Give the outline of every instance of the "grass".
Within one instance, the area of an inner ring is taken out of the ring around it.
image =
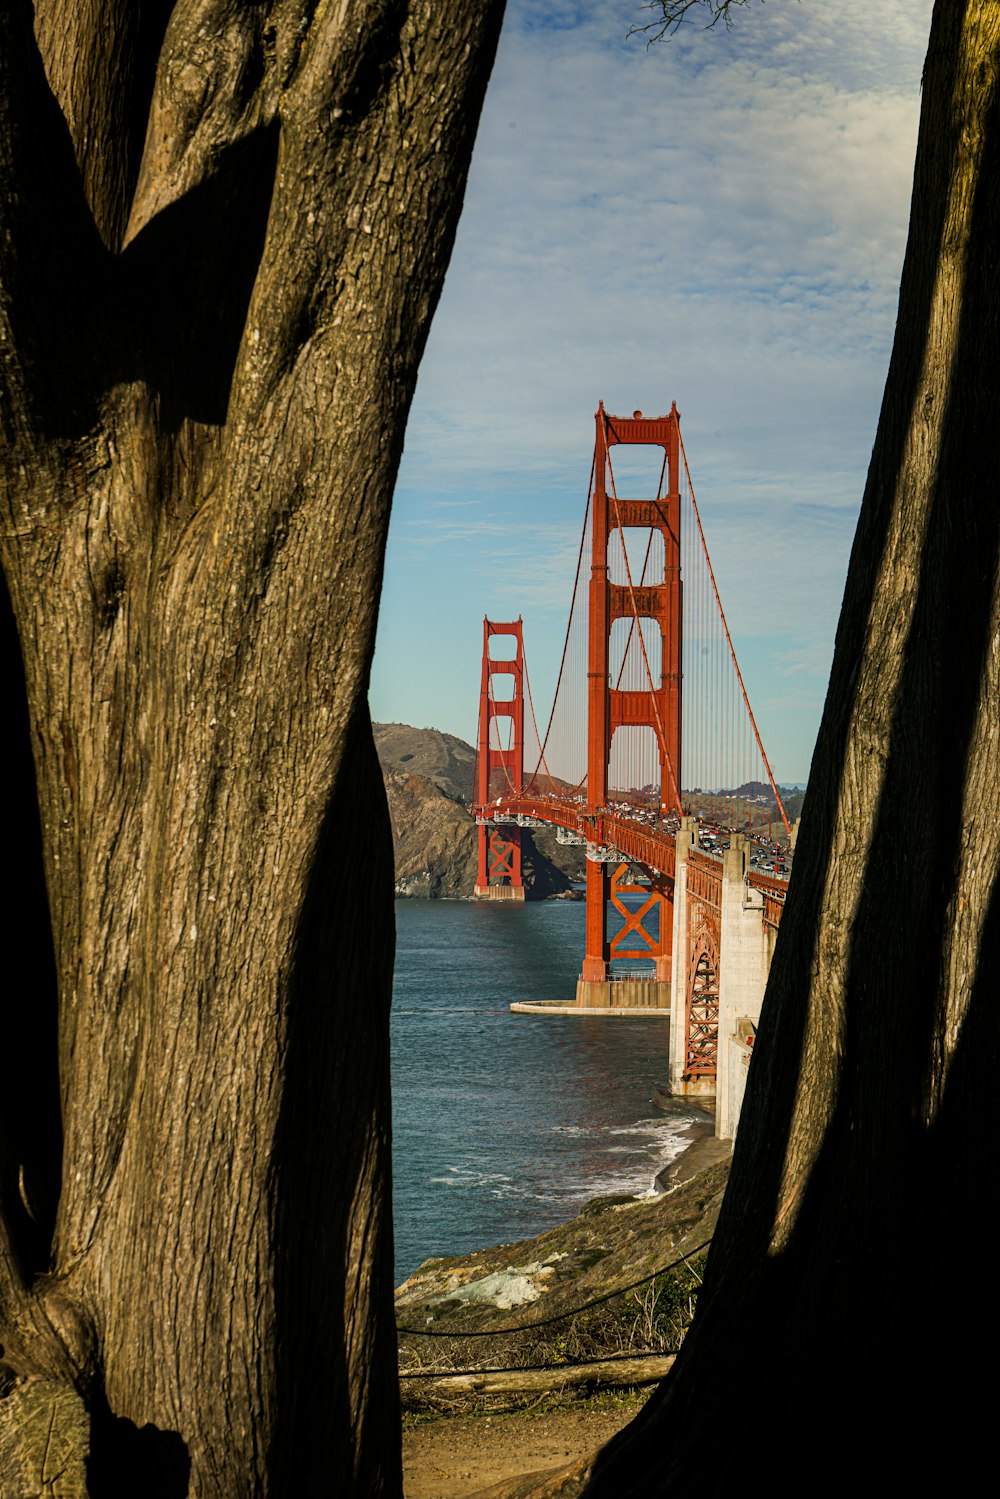
[[[670,1353],[678,1350],[692,1318],[704,1267],[705,1255],[690,1260],[688,1268],[663,1274],[644,1286],[628,1291],[596,1308],[582,1311],[559,1325],[556,1335],[536,1346],[534,1351],[539,1365],[557,1365],[589,1362],[609,1357],[645,1353]]]

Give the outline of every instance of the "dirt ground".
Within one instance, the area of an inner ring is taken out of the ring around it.
[[[464,1499],[501,1480],[540,1470],[557,1468],[597,1449],[633,1418],[643,1402],[642,1395],[583,1406],[485,1416],[445,1418],[416,1424],[403,1431],[404,1499]]]

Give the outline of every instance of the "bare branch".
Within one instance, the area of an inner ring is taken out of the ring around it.
[[[647,35],[650,44],[670,37],[684,24],[694,19],[690,12],[708,13],[705,29],[713,29],[721,19],[728,30],[733,24],[732,9],[737,6],[745,7],[750,0],[645,0],[644,9],[659,13],[654,20],[642,25],[635,25],[629,28],[628,36]]]

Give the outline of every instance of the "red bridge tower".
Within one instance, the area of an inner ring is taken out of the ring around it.
[[[524,900],[521,864],[521,827],[512,821],[506,823],[503,804],[523,791],[524,663],[521,617],[510,623],[485,620],[475,793],[477,807],[495,809],[496,820],[478,827],[478,865],[475,892],[476,898]],[[491,653],[491,642],[501,637],[515,638],[515,653],[512,659],[496,659]],[[498,694],[494,679],[500,679],[504,690]]]
[[[588,802],[591,815],[607,809],[609,764],[614,733],[624,727],[651,727],[656,734],[660,766],[660,813],[681,812],[682,598],[680,537],[679,418],[675,402],[667,416],[647,419],[637,410],[630,419],[607,415],[601,402],[596,417],[588,655]],[[658,907],[659,935],[657,939],[615,899],[626,925],[611,949],[607,927],[608,896],[627,889],[627,866],[620,866],[611,877],[609,863],[593,856],[602,849],[588,849],[586,876],[586,945],[581,977],[584,983],[604,982],[608,976],[608,963],[629,931],[643,939],[645,955],[656,959],[656,979],[669,981],[673,911],[673,883],[651,871],[651,899],[639,914],[642,918]],[[646,643],[639,638],[650,681],[645,690],[616,690],[610,679],[609,645],[613,623],[619,619],[654,620],[660,636],[660,659],[646,660]],[[662,446],[667,490],[653,498],[617,498],[608,450],[619,444]],[[659,531],[664,541],[664,571],[661,583],[633,583],[624,536],[620,540],[626,580],[612,584],[609,573],[609,540],[615,528]]]

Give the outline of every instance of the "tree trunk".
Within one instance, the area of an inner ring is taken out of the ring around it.
[[[926,67],[911,220],[894,351],[839,626],[833,670],[798,840],[795,869],[766,997],[728,1190],[695,1322],[674,1371],[641,1415],[600,1458],[587,1495],[724,1494],[739,1486],[779,1493],[950,1491],[992,1458],[992,1412],[981,1360],[992,1357],[999,1317],[988,1257],[997,1214],[1000,921],[1000,506],[997,502],[1000,419],[1000,299],[996,276],[1000,223],[1000,5],[996,0],[937,0]]]
[[[27,869],[20,919],[39,936],[39,986],[14,998],[10,1024],[31,1079],[0,1118],[0,1342],[18,1391],[35,1381],[74,1386],[91,1410],[90,1494],[374,1496],[399,1493],[389,1180],[388,1017],[392,956],[391,843],[365,702],[389,505],[420,354],[444,276],[502,8],[498,0],[345,0],[336,6],[308,0],[35,1],[9,0],[0,5],[0,441],[3,445],[2,558],[24,665],[20,696],[33,752],[56,977],[46,986],[44,898]],[[33,805],[27,754],[13,764],[15,800]],[[7,629],[4,696],[15,696],[20,665]],[[43,1105],[59,1092],[63,1140]]]

